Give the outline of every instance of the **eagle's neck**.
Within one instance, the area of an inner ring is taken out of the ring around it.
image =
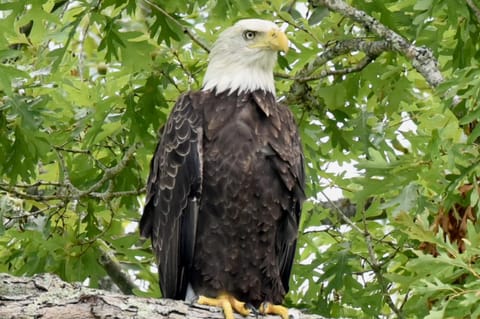
[[[236,91],[240,94],[244,92],[252,92],[258,90],[262,90],[275,94],[273,70],[276,60],[276,52],[268,52],[262,51],[255,55],[244,55],[239,52],[228,54],[225,52],[216,52],[212,51],[209,64],[204,79],[203,86],[203,90],[215,90],[218,94],[226,91],[230,94]]]

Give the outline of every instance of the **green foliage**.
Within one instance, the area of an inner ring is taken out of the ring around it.
[[[290,75],[277,78],[277,96],[286,98],[299,122],[306,156],[309,200],[305,203],[296,259],[287,304],[326,316],[347,318],[398,317],[397,309],[406,318],[480,317],[479,225],[473,219],[465,223],[464,250],[460,251],[437,222],[439,213],[471,207],[475,218],[480,204],[477,186],[465,194],[460,191],[463,185],[478,185],[479,99],[479,21],[466,2],[453,0],[352,1],[352,5],[373,17],[408,40],[432,49],[446,81],[433,90],[413,67],[410,59],[397,52],[384,52],[361,70],[302,82],[300,90],[294,76],[302,76],[302,70],[337,42],[350,39],[383,40],[360,24],[307,1],[144,1],[42,1],[0,1],[0,245],[0,271],[19,275],[52,272],[69,281],[83,281],[96,288],[101,278],[109,275],[101,259],[107,249],[141,288],[133,291],[141,296],[160,296],[149,243],[140,241],[137,231],[149,162],[158,138],[157,130],[164,124],[171,107],[181,92],[200,88],[208,54],[201,44],[210,46],[220,31],[242,17],[261,17],[283,22],[294,48],[279,60],[278,71]],[[344,198],[357,206],[348,223],[336,213],[348,207],[326,208],[318,202],[328,187],[336,187]],[[366,55],[360,50],[329,59],[311,73],[318,76],[322,71],[345,69],[359,64]],[[419,249],[424,242],[436,246],[436,257]],[[354,165],[356,173],[330,169],[336,165]]]

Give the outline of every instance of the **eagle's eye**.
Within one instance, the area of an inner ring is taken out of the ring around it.
[[[243,33],[243,36],[246,41],[247,40],[253,40],[255,38],[256,34],[256,32],[254,31],[248,30]]]

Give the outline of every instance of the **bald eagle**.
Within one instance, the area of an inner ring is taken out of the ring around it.
[[[233,318],[233,310],[245,316],[256,309],[261,313],[276,313],[287,319],[289,310],[280,306],[289,288],[289,281],[295,250],[302,203],[304,199],[304,162],[298,131],[291,111],[285,106],[276,102],[273,73],[278,51],[288,51],[288,38],[273,22],[257,19],[246,19],[238,22],[220,34],[211,51],[202,90],[181,95],[168,119],[152,160],[148,180],[146,202],[140,224],[141,235],[150,238],[157,258],[160,288],[164,298],[193,299],[200,303],[222,307],[226,318]]]

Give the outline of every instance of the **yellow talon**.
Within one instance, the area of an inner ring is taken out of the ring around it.
[[[225,294],[221,294],[216,298],[212,298],[203,296],[199,296],[198,303],[204,305],[219,307],[223,309],[225,319],[234,319],[233,309],[234,311],[244,316],[250,315],[250,310],[245,307],[245,303],[238,300],[232,296]]]
[[[259,312],[264,315],[270,314],[279,316],[283,319],[289,319],[289,313],[288,308],[285,307],[280,305],[276,305],[266,302],[265,302],[261,304],[259,308]]]

